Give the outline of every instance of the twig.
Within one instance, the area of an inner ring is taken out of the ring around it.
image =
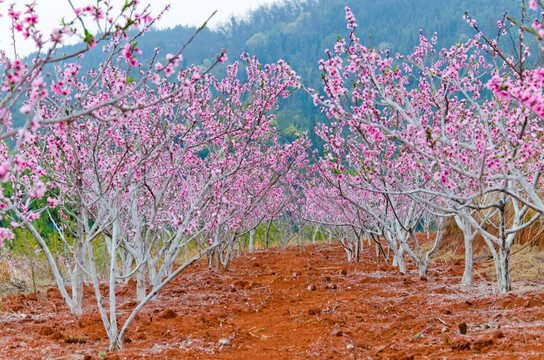
[[[436,325],[434,324],[433,324],[414,336],[413,338],[414,340],[419,338],[423,336],[424,333],[431,329]]]
[[[6,330],[21,334],[31,337],[33,340],[34,338],[35,337],[30,334],[14,329],[9,328],[5,328]]]
[[[470,308],[467,310],[472,311],[473,311],[486,315],[490,315],[494,314],[498,312],[498,310],[489,311],[485,311],[477,309]]]
[[[318,249],[317,251],[319,252],[327,250],[331,250],[343,247],[341,246],[327,246],[326,248]]]
[[[436,317],[437,318],[432,318],[428,321],[436,320],[443,324],[443,325],[447,325],[446,322],[441,319]]]
[[[403,325],[403,323],[399,323],[391,327],[381,330],[381,332],[386,332],[394,329],[399,327]]]
[[[490,282],[486,279],[473,267],[473,271],[485,282],[488,284],[491,284],[491,282]]]
[[[255,330],[257,332],[261,332],[266,330],[265,328],[257,329],[254,327],[250,329],[246,332],[252,336],[257,338],[261,338],[262,340],[263,336],[259,335],[257,335],[251,332],[253,330]]]
[[[378,355],[378,354],[392,345],[392,343],[391,342],[390,344],[383,346],[374,353],[375,356]]]

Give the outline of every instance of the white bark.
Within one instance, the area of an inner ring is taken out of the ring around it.
[[[254,253],[254,245],[255,231],[256,233],[255,229],[252,229],[249,234],[249,251],[250,253]]]
[[[473,282],[473,241],[478,232],[474,230],[469,221],[462,216],[456,215],[454,218],[456,223],[463,233],[464,243],[465,262],[464,271],[462,279],[462,285],[467,286],[472,286]]]

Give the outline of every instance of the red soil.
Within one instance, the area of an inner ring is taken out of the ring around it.
[[[2,301],[0,337],[0,359],[165,359],[400,359],[463,359],[484,357],[490,359],[538,359],[544,357],[544,300],[541,285],[520,281],[514,284],[515,290],[507,295],[498,295],[493,285],[478,278],[475,287],[467,289],[460,285],[462,263],[432,263],[428,278],[419,278],[414,270],[408,276],[387,265],[376,265],[372,249],[365,249],[362,260],[359,264],[347,263],[341,250],[322,245],[306,248],[303,254],[296,248],[268,250],[242,256],[233,262],[231,270],[225,272],[209,271],[204,261],[195,265],[180,276],[145,307],[129,331],[125,350],[107,354],[108,341],[90,290],[86,293],[84,316],[72,317],[55,289],[28,295],[12,295]],[[123,321],[135,305],[133,284],[120,286],[118,296]],[[459,335],[461,323],[466,324],[467,335]]]

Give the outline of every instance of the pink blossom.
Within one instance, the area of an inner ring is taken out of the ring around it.
[[[31,211],[32,212],[29,212],[27,217],[29,221],[32,221],[40,218],[40,214],[36,213]]]
[[[9,172],[11,169],[11,164],[9,161],[5,161],[1,164],[0,165],[0,181],[5,183],[6,182],[8,181],[9,177]]]
[[[28,105],[26,104],[22,106],[21,105],[20,112],[23,114],[29,114],[31,110],[31,107]]]
[[[47,198],[47,203],[50,208],[53,208],[57,206],[58,202],[58,200],[50,197]]]
[[[34,186],[34,187],[30,193],[29,194],[30,197],[34,197],[35,198],[40,199],[45,195],[46,189],[46,188],[43,182],[42,181],[38,181]]]
[[[4,228],[0,228],[0,246],[3,247],[4,245],[3,241],[6,240],[10,240],[14,239],[14,235],[12,231],[9,229]]]
[[[174,73],[174,69],[172,65],[171,64],[167,66],[166,65],[165,72],[165,76],[168,77]]]
[[[21,172],[26,164],[26,162],[25,162],[20,154],[17,154],[15,157],[14,161],[16,170]]]
[[[201,78],[200,74],[197,72],[196,72],[192,74],[191,79],[191,80],[196,81],[200,80]]]
[[[155,84],[160,84],[161,80],[161,78],[159,74],[155,73],[151,78],[151,81]]]

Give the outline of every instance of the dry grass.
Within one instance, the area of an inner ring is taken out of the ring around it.
[[[33,291],[45,286],[49,286],[54,283],[48,263],[43,259],[38,258],[31,261],[26,256],[15,255],[5,251],[0,254],[0,296],[2,297],[12,293],[25,293]],[[65,270],[61,266],[61,271]]]
[[[540,280],[544,279],[544,254],[538,246],[531,246],[513,245],[512,248],[511,258],[512,280]],[[485,254],[488,259],[479,263],[481,269],[486,275],[492,279],[495,279],[496,273],[493,259],[489,253],[489,255]]]
[[[431,258],[431,262],[437,262],[446,263],[453,262],[460,259],[464,259],[464,253],[462,252],[463,244],[462,235],[452,234],[451,229],[444,232],[442,241],[437,250],[432,254]],[[426,234],[420,238],[422,252],[425,253],[431,249],[434,244],[434,234],[430,236],[432,241],[427,241]]]
[[[512,276],[514,280],[519,279],[540,279],[544,278],[544,254],[536,247],[528,247],[517,253],[512,256],[512,264],[513,272]]]
[[[0,282],[9,282],[10,278],[10,273],[8,263],[4,261],[0,261]]]
[[[544,253],[542,250],[542,232],[535,227],[530,235],[527,230],[524,235],[526,240],[516,243],[512,246],[511,257],[512,280],[544,280]],[[451,226],[451,228],[438,250],[432,255],[432,262],[448,263],[452,263],[460,260],[464,262],[464,250],[462,236],[456,233],[455,226]],[[475,264],[479,272],[486,275],[493,282],[496,278],[496,274],[494,262],[491,252],[482,239],[476,239],[480,242],[474,246],[475,250],[474,255]],[[421,245],[422,251],[427,251],[433,246],[432,242],[425,242]]]

